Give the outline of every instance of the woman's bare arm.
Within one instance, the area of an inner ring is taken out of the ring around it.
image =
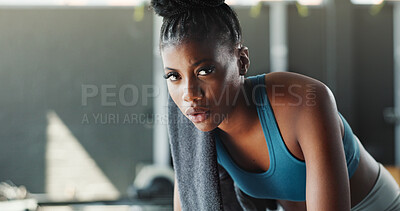
[[[296,125],[296,130],[297,138],[303,152],[306,164],[307,179],[306,184],[306,198],[307,210],[313,211],[326,210],[324,211],[350,210],[350,190],[346,163],[340,128],[339,118],[334,97],[329,88],[322,84],[315,83],[315,104],[306,106],[300,109]]]

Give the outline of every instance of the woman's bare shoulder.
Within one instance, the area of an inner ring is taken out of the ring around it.
[[[284,130],[286,127],[286,133],[290,133],[291,137],[298,142],[302,149],[304,155],[304,147],[306,147],[310,138],[302,138],[306,132],[308,137],[311,134],[323,135],[324,128],[331,128],[333,131],[339,128],[339,140],[343,135],[343,126],[340,118],[337,112],[337,108],[335,99],[330,89],[322,82],[307,76],[295,73],[284,72],[268,73],[265,78],[266,86],[268,97],[274,112],[279,125]],[[301,140],[303,140],[303,144],[300,144]]]
[[[270,72],[272,73],[267,73],[265,76],[265,80],[266,84],[279,85],[317,85],[324,86],[324,84],[320,81],[316,79],[302,74],[291,72]]]
[[[283,106],[287,108],[297,109],[306,106],[314,105],[316,102],[316,100],[320,100],[326,98],[331,100],[334,99],[333,95],[329,89],[325,84],[318,80],[301,74],[290,72],[273,72],[265,75],[265,79],[266,89],[272,107],[277,106]]]

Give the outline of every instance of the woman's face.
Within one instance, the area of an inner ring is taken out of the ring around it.
[[[164,66],[164,74],[168,77],[167,84],[169,93],[173,100],[185,116],[190,119],[199,130],[206,131],[211,131],[217,127],[230,115],[236,103],[236,98],[241,86],[239,70],[240,64],[237,54],[237,49],[233,51],[226,45],[222,45],[217,43],[203,42],[187,42],[177,45],[164,47],[161,53]]]

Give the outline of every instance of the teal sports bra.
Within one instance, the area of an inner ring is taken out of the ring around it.
[[[254,88],[255,88],[257,112],[261,123],[269,152],[270,163],[269,168],[266,172],[260,173],[255,173],[246,171],[239,167],[232,159],[218,136],[218,131],[215,135],[217,158],[218,163],[224,167],[240,189],[247,194],[255,198],[260,198],[277,199],[295,201],[306,201],[306,169],[305,162],[294,157],[287,148],[282,138],[274,115],[268,99],[265,87],[265,74],[248,77],[251,81]],[[360,153],[357,139],[355,138],[351,128],[342,115],[338,112],[344,124],[344,134],[343,141],[349,177],[350,179],[358,166]]]

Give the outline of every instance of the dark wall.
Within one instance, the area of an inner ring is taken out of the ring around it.
[[[296,6],[290,5],[288,8],[288,47],[289,49],[288,54],[289,64],[288,71],[304,74],[322,81],[326,83],[327,81],[327,77],[325,69],[326,59],[326,36],[325,9],[321,8],[309,8],[309,15],[305,17],[299,16]]]
[[[354,8],[354,27],[355,65],[356,76],[354,79],[356,95],[355,94],[357,125],[356,130],[360,139],[365,143],[366,148],[381,162],[390,164],[394,164],[394,126],[385,122],[383,116],[383,110],[387,107],[393,107],[394,102],[393,95],[394,87],[393,80],[393,71],[394,67],[393,54],[393,7],[386,4],[378,15],[371,15],[369,8],[359,7]]]
[[[140,100],[135,106],[122,106],[118,97],[112,97],[107,101],[116,102],[116,106],[104,106],[101,102],[101,94],[88,99],[87,106],[82,105],[82,85],[95,85],[101,93],[101,85],[113,85],[117,88],[107,90],[118,95],[121,85],[130,84],[141,90],[142,85],[150,85],[152,81],[152,40],[147,39],[152,33],[152,17],[149,12],[145,14],[143,21],[135,22],[132,17],[133,9],[0,9],[0,85],[1,114],[0,119],[0,182],[10,178],[15,184],[25,184],[30,192],[44,192],[46,165],[45,161],[47,117],[48,111],[54,111],[120,192],[125,194],[127,185],[132,183],[135,173],[136,162],[152,162],[152,130],[148,125],[135,122],[127,125],[106,120],[107,115],[144,114],[152,112],[151,97],[146,105]],[[95,122],[93,115],[102,115],[104,121]],[[89,123],[82,121],[85,114],[88,115]]]
[[[251,8],[247,7],[236,7],[235,10],[237,13],[242,27],[243,35],[243,44],[249,48],[250,64],[248,75],[255,75],[270,72],[270,63],[269,59],[270,55],[269,48],[270,48],[269,41],[269,9],[267,6],[263,6],[257,16],[253,17],[250,12]]]
[[[305,17],[300,16],[295,5],[290,5],[288,9],[288,24],[289,70],[310,76],[322,81],[330,87],[334,93],[339,110],[349,122],[353,130],[368,151],[379,161],[385,164],[394,164],[394,126],[385,122],[382,113],[385,107],[393,107],[393,26],[393,7],[387,3],[378,14],[372,15],[370,6],[354,6],[349,1],[337,0],[335,4],[334,14],[335,41],[334,79],[335,87],[331,86],[327,67],[332,64],[327,61],[327,57],[329,49],[327,45],[328,27],[327,22],[329,18],[327,8],[309,8],[309,15]]]

